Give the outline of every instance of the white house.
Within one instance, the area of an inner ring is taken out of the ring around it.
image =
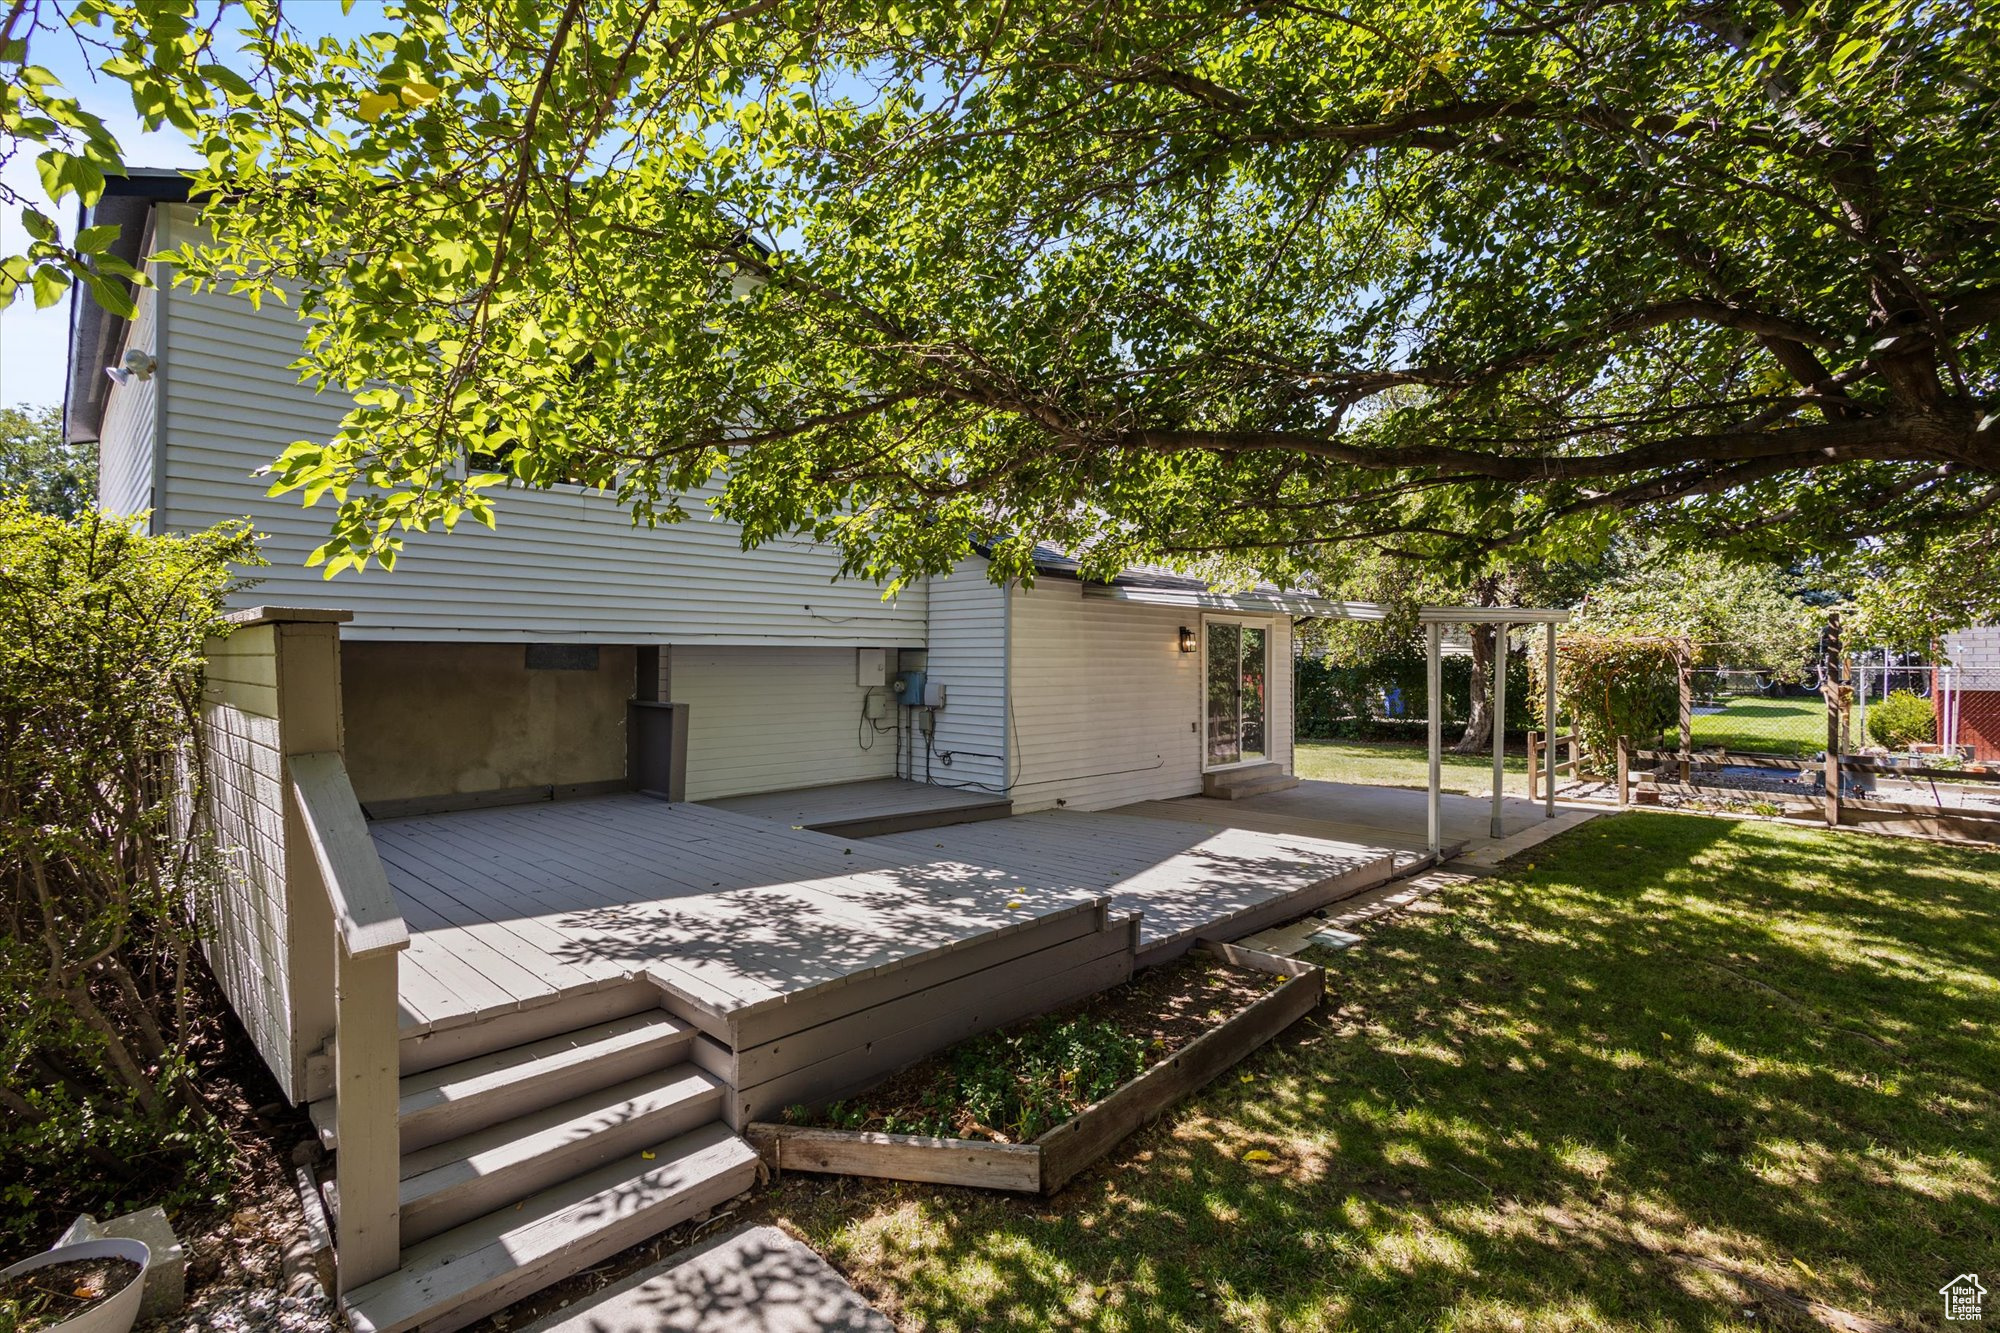
[[[300,327],[287,310],[174,287],[157,265],[130,321],[76,303],[65,429],[100,448],[100,507],[175,532],[248,516],[268,558],[229,638],[210,646],[206,716],[214,771],[206,806],[231,869],[214,909],[209,954],[220,982],[286,1096],[309,1105],[337,1164],[339,1294],[362,1333],[452,1329],[736,1195],[755,1178],[755,1154],[737,1131],[787,1105],[834,1097],[961,1038],[1094,992],[1213,933],[1230,939],[1391,875],[1394,849],[1101,811],[1204,793],[1238,795],[1292,783],[1292,618],[1350,613],[1340,603],[1273,592],[1228,595],[1157,569],[1092,583],[1058,552],[1040,551],[1033,586],[995,584],[979,554],[895,597],[839,575],[835,551],[804,540],[743,549],[738,529],[702,508],[681,524],[638,529],[613,499],[572,485],[506,493],[497,529],[414,536],[396,567],[325,579],[305,565],[327,517],[268,494],[256,472],[293,440],[329,436],[348,405],[296,382]],[[115,252],[135,263],[198,234],[179,175],[139,172],[113,182],[84,221],[121,228]],[[999,843],[932,843],[952,823],[999,832]]]
[[[1138,571],[1105,585],[1081,582],[1073,564],[1048,551],[1033,587],[993,585],[979,557],[886,601],[874,584],[839,578],[836,552],[804,540],[742,550],[737,527],[702,511],[680,525],[636,529],[614,499],[573,485],[504,494],[498,528],[413,536],[397,568],[323,579],[303,563],[329,521],[252,475],[293,439],[329,436],[350,404],[301,386],[290,369],[302,331],[290,310],[177,287],[157,267],[130,323],[78,302],[67,407],[69,438],[99,443],[103,508],[149,517],[153,530],[192,530],[238,516],[253,519],[270,565],[244,603],[350,609],[341,665],[347,764],[362,802],[379,812],[593,791],[628,783],[628,700],[685,704],[684,795],[697,800],[895,776],[1004,797],[1019,812],[1055,806],[1095,809],[1202,791],[1205,774],[1251,770],[1280,777],[1292,769],[1291,617],[1339,612],[1316,598],[1224,595],[1173,575]],[[190,240],[198,225],[178,174],[144,173],[113,182],[90,221],[121,225],[120,254],[134,259]],[[152,358],[151,376],[115,383],[104,373],[136,350]],[[931,705],[892,692],[902,672],[924,672]]]

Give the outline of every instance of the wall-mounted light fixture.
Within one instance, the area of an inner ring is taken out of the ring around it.
[[[155,370],[157,363],[154,357],[142,350],[134,348],[126,352],[120,365],[105,367],[107,376],[121,386],[129,384],[135,380],[142,381],[150,380]]]
[[[1179,640],[1179,650],[1183,653],[1191,654],[1197,651],[1198,643],[1198,635],[1196,630],[1183,626],[1178,630]]]

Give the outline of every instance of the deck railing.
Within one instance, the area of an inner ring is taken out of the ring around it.
[[[400,1261],[398,1081],[398,953],[408,946],[409,934],[381,865],[340,755],[334,751],[289,756],[290,788],[334,923],[334,1092],[338,1141],[336,1156],[339,1204],[335,1235],[337,1283],[341,1294],[397,1270]]]

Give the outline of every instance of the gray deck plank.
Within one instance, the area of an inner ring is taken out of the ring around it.
[[[888,778],[722,798],[703,802],[713,808],[783,822],[800,827],[870,817],[879,817],[1007,804],[1007,798],[996,793],[940,786],[902,779]]]
[[[1178,810],[1165,819],[1142,809],[1099,813],[1060,811],[859,839],[830,836],[713,805],[621,795],[381,821],[372,830],[413,919],[405,1004],[420,1026],[460,1021],[490,1008],[642,975],[714,1015],[745,1015],[990,939],[998,932],[1100,897],[1115,911],[1142,913],[1141,951],[1218,922],[1277,910],[1286,900],[1382,856],[1383,842],[1342,841],[1298,833],[1300,815],[1272,816],[1264,829],[1216,826]]]
[[[1389,848],[1295,834],[1213,826],[1113,812],[1091,813],[1060,811],[879,838],[908,848],[917,843],[1015,873],[1026,880],[1054,881],[1107,895],[1114,909],[1142,912],[1142,950],[1258,906],[1307,891],[1326,880],[1377,861]]]

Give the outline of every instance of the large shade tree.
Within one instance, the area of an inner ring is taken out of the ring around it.
[[[329,567],[393,554],[400,529],[491,517],[496,480],[600,482],[654,521],[724,468],[723,507],[755,538],[802,528],[842,541],[856,570],[889,577],[945,564],[976,530],[1059,540],[1105,565],[1134,554],[1242,553],[1268,574],[1307,560],[1337,579],[1342,552],[1372,548],[1477,574],[1511,551],[1559,561],[1599,550],[1618,524],[1753,555],[1847,552],[1873,534],[1943,543],[1987,531],[2000,490],[2000,124],[1992,18],[1969,0],[1610,0],[1542,7],[1461,0],[1325,5],[751,3],[731,11],[653,0],[464,6],[412,0],[375,38],[313,42],[253,5],[244,79],[120,63],[147,95],[197,111],[216,246],[182,256],[185,275],[292,302],[312,317],[303,373],[359,400],[336,439],[299,442],[276,468],[279,484],[339,503]],[[1001,569],[1020,568],[1026,540],[1001,544]]]

